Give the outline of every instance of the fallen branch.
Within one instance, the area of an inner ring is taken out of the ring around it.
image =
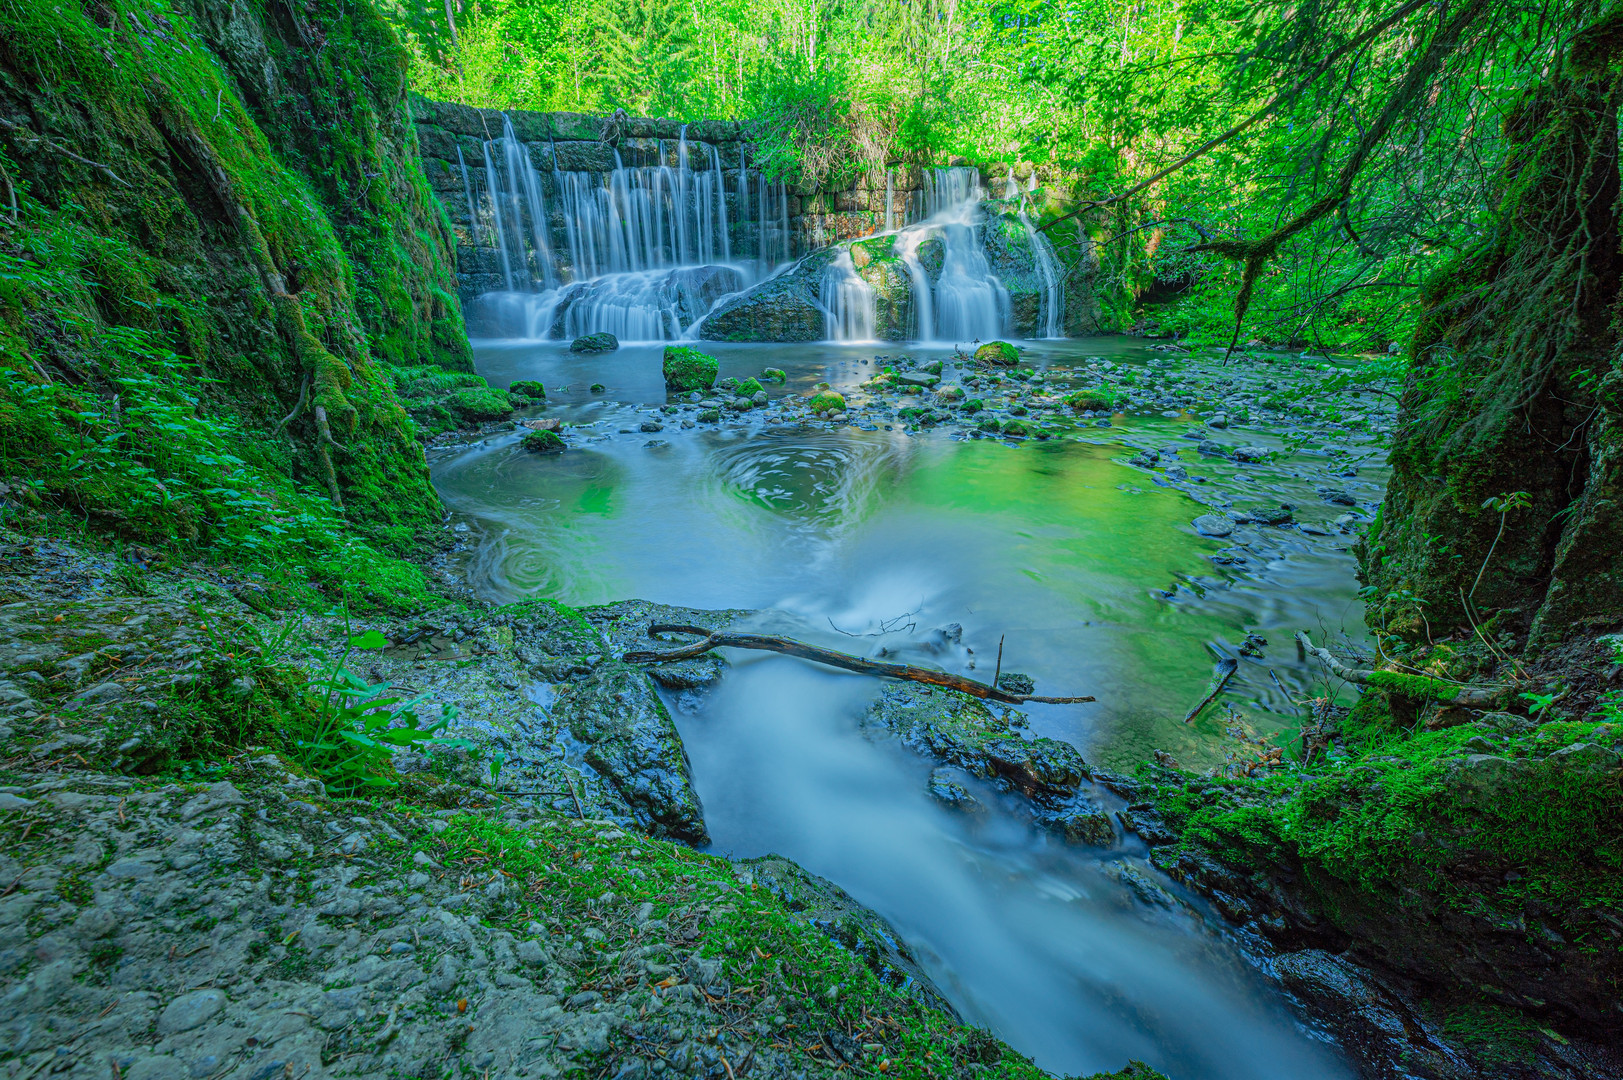
[[[42,145],[47,149],[83,165],[100,171],[115,183],[126,187],[131,186],[120,177],[108,166],[84,157],[23,125],[0,119],[0,127],[6,130],[27,138],[29,142]]]
[[[1344,664],[1327,649],[1315,646],[1305,632],[1296,631],[1296,641],[1306,653],[1319,659],[1332,674],[1354,684],[1388,690],[1413,698],[1427,698],[1467,707],[1490,707],[1499,703],[1505,692],[1502,688],[1475,687],[1451,682],[1430,676],[1380,670],[1352,668]]]
[[[1047,704],[1070,704],[1096,701],[1093,696],[1057,697],[1015,694],[950,673],[905,665],[866,659],[778,636],[716,632],[693,626],[651,623],[648,630],[650,636],[662,633],[678,633],[700,636],[703,640],[668,651],[636,650],[625,653],[622,658],[626,663],[653,664],[693,658],[719,647],[740,648],[775,652],[871,676],[917,682],[964,693],[977,698],[1008,704],[1040,703]]]
[[[1186,724],[1192,722],[1222,691],[1237,670],[1238,661],[1232,658],[1222,658],[1215,664],[1212,677],[1208,685],[1206,694],[1184,718]]]

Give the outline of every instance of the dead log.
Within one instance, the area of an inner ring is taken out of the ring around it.
[[[1432,676],[1370,669],[1357,669],[1345,665],[1326,648],[1315,646],[1305,632],[1297,631],[1295,637],[1304,652],[1320,660],[1332,675],[1358,685],[1387,690],[1412,698],[1437,700],[1454,706],[1484,708],[1498,706],[1507,693],[1506,688],[1476,687],[1443,680]]]
[[[1187,714],[1184,719],[1185,724],[1192,722],[1222,691],[1237,669],[1238,661],[1232,658],[1223,658],[1216,663],[1212,677],[1208,684],[1207,691],[1203,697]]]
[[[721,647],[748,649],[775,652],[871,676],[917,682],[963,693],[980,699],[1015,705],[1028,703],[1061,704],[1094,702],[1094,696],[1057,697],[1015,694],[947,672],[867,659],[778,636],[710,631],[700,627],[666,624],[650,624],[647,634],[678,633],[699,636],[704,640],[667,651],[635,650],[624,653],[622,660],[636,664],[654,664],[692,658]]]

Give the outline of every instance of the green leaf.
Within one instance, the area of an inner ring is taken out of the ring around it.
[[[380,631],[370,630],[358,635],[352,636],[347,643],[353,648],[370,650],[387,648],[388,640]]]

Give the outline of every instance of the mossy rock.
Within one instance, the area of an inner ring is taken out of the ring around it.
[[[576,338],[570,345],[570,351],[576,353],[605,353],[617,350],[620,343],[615,335],[605,332],[600,332]]]
[[[748,378],[742,382],[735,388],[735,392],[738,396],[745,397],[753,397],[753,395],[764,390],[761,384],[756,378]]]
[[[529,431],[522,439],[521,444],[522,448],[528,452],[545,454],[550,453],[559,453],[566,449],[566,445],[563,441],[555,432],[543,430]]]
[[[769,382],[783,383],[787,381],[787,373],[781,369],[773,368],[766,368],[759,377],[760,381]]]
[[[814,395],[807,403],[813,413],[832,412],[843,412],[846,408],[846,404],[842,395],[831,390],[825,390]]]
[[[545,388],[541,382],[533,380],[521,380],[511,383],[508,389],[511,394],[533,399],[545,400],[547,396]]]
[[[511,416],[513,409],[508,395],[486,386],[460,388],[447,396],[441,404],[462,422],[479,422],[505,419]]]
[[[979,347],[973,356],[976,362],[995,366],[1012,367],[1018,363],[1019,357],[1018,349],[1012,344],[1002,341],[992,341]]]
[[[978,398],[972,398],[965,401],[959,407],[962,412],[972,415],[985,409],[985,404],[983,400]]]
[[[680,346],[669,346],[664,349],[662,369],[667,391],[679,393],[706,390],[715,385],[719,371],[719,362],[713,357],[694,349]]]
[[[1110,388],[1101,386],[1097,388],[1078,390],[1062,398],[1065,404],[1076,410],[1101,410],[1114,409],[1118,401],[1117,394]]]

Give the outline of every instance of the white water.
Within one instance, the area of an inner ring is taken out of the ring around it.
[[[862,342],[875,340],[876,316],[876,296],[873,288],[858,275],[849,250],[842,248],[824,271],[820,284],[819,295],[825,307],[824,327],[826,340],[842,342]]]
[[[962,167],[933,170],[925,175],[924,221],[898,231],[895,250],[909,272],[913,287],[916,337],[923,342],[965,343],[998,339],[1008,334],[1010,310],[1009,292],[991,270],[978,235],[984,226],[983,192],[977,170]],[[933,283],[921,259],[920,246],[930,240],[940,241],[942,265]]]
[[[1064,306],[1063,284],[1052,247],[1046,236],[1036,229],[1027,212],[1026,193],[1019,190],[1011,167],[1006,184],[1009,198],[1020,197],[1018,216],[1032,248],[1037,268],[1044,284],[1041,318],[1043,326],[1042,338],[1059,339],[1065,336],[1062,325]],[[1036,175],[1031,175],[1029,191],[1036,191]]]
[[[606,331],[628,341],[674,340],[683,336],[720,297],[755,282],[791,257],[785,188],[759,177],[752,207],[742,161],[732,211],[719,153],[712,143],[689,143],[684,125],[671,157],[663,140],[655,165],[627,166],[616,149],[614,168],[608,173],[560,170],[555,147],[549,175],[535,169],[531,147],[517,138],[509,121],[500,136],[483,146],[492,242],[497,251],[506,291],[480,297],[480,312],[489,327],[504,337],[565,338]],[[753,223],[758,257],[744,263],[733,260],[733,216],[740,212]],[[555,253],[547,187],[565,241]]]

